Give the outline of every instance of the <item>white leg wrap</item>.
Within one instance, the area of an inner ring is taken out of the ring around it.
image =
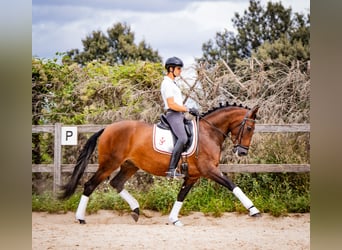
[[[235,187],[233,190],[234,195],[239,199],[246,209],[248,209],[252,207],[253,207],[253,203],[252,202],[242,191],[239,187]]]
[[[139,208],[139,204],[137,200],[132,196],[131,196],[127,190],[123,189],[119,194],[129,205],[132,211],[137,208]]]
[[[249,210],[249,215],[251,216],[260,213],[260,211],[256,208],[254,206],[252,202],[242,191],[239,187],[235,187],[233,190],[234,195],[241,201],[245,208]]]
[[[178,219],[178,215],[182,207],[183,202],[176,201],[173,206],[173,207],[169,216],[169,221],[173,223],[176,226],[183,226],[183,225]]]
[[[76,220],[85,220],[85,216],[87,204],[89,199],[90,198],[84,195],[82,195],[76,212]]]

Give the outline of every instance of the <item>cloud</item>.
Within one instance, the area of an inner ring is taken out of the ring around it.
[[[149,12],[153,11],[162,12],[176,11],[185,8],[188,4],[195,3],[201,3],[206,2],[214,4],[221,2],[249,2],[249,0],[161,0],[155,1],[157,0],[124,0],[126,1],[120,0],[72,0],[74,1],[66,0],[58,0],[58,2],[55,0],[32,0],[33,6],[67,6],[82,7],[86,6],[93,9],[114,9],[123,11],[127,10],[132,11],[145,12],[145,11]]]
[[[33,7],[40,9],[47,8],[54,9],[60,7],[66,7],[71,8],[76,10],[79,8],[88,8],[94,11],[103,10],[133,11],[136,12],[169,12],[176,11],[180,10],[184,8],[189,4],[196,2],[206,2],[199,0],[157,0],[124,0],[126,1],[120,0],[72,0],[74,1],[66,0],[59,0],[58,2],[54,0],[32,0]],[[220,2],[220,0],[216,1],[208,1],[211,2]],[[75,12],[75,18],[77,18],[77,12]]]
[[[201,3],[195,2],[188,5],[187,8],[177,11],[162,14],[154,13],[141,17],[140,20],[131,20],[131,26],[138,37],[146,40],[154,48],[159,48],[164,59],[174,55],[181,57],[186,57],[185,61],[189,62],[193,61],[194,57],[200,57],[202,44],[215,36],[216,32],[222,31],[226,28],[233,29],[230,18],[226,13],[228,9],[233,9],[237,11],[243,10],[247,5],[239,4],[228,2],[222,2],[215,4],[208,2]]]
[[[142,0],[110,0],[59,0],[58,2],[49,0],[33,0],[32,4],[32,54],[39,57],[52,58],[56,52],[64,52],[76,48],[83,49],[81,40],[95,30],[100,30],[106,33],[107,29],[112,27],[117,22],[125,22],[131,26],[131,31],[135,33],[135,42],[139,43],[142,39],[161,55],[165,59],[174,55],[182,58],[186,64],[192,63],[195,57],[200,57],[202,44],[215,37],[216,32],[220,32],[226,29],[233,31],[231,20],[236,12],[241,13],[250,5],[248,0],[240,1],[236,0],[226,1],[175,0],[171,1],[165,0]]]

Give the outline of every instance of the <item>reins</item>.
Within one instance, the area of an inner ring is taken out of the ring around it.
[[[204,121],[208,124],[214,129],[224,136],[224,139],[228,137],[229,137],[229,135],[223,132],[213,124],[209,121],[203,117],[200,117],[200,119]]]
[[[257,122],[253,119],[248,118],[250,111],[248,111],[241,122],[236,126],[226,133],[225,133],[209,121],[203,117],[200,117],[200,120],[201,119],[211,126],[211,127],[224,136],[224,139],[229,138],[231,139],[235,147],[239,146],[248,150],[248,147],[247,147],[240,145],[244,130],[244,126],[247,120],[248,121]],[[238,142],[239,143],[235,144],[236,140],[235,138],[233,139],[231,136],[229,137],[229,132],[240,126],[239,131],[237,136],[238,140]],[[197,120],[199,120],[198,117]],[[235,142],[234,140],[235,139]]]

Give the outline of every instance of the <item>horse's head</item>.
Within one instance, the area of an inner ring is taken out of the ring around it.
[[[241,156],[246,156],[248,153],[248,151],[254,131],[255,125],[256,114],[259,108],[258,104],[252,108],[252,109],[247,111],[240,123],[231,130],[231,135],[234,146],[233,147],[233,151],[236,155]]]

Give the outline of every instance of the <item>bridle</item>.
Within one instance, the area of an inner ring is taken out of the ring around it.
[[[222,131],[209,121],[203,117],[199,117],[208,124],[218,132],[224,136],[224,140],[225,139],[228,137],[231,139],[233,143],[233,147],[235,148],[239,147],[244,149],[247,150],[250,148],[242,145],[241,144],[241,140],[242,140],[245,127],[246,121],[256,122],[255,119],[252,119],[248,118],[249,115],[251,111],[249,110],[246,114],[241,122],[236,126],[226,133],[225,133]],[[233,130],[238,127],[239,127],[239,130],[237,135],[234,139],[232,136],[229,137],[229,132]]]
[[[245,116],[241,123],[237,126],[240,126],[239,129],[237,137],[233,138],[235,139],[231,138],[231,141],[232,139],[234,145],[232,146],[235,148],[239,147],[244,149],[248,151],[249,148],[250,147],[241,145],[241,140],[242,140],[245,127],[245,125],[246,121],[250,121],[255,123],[255,120],[253,119],[248,118]],[[237,140],[237,144],[236,142]]]

